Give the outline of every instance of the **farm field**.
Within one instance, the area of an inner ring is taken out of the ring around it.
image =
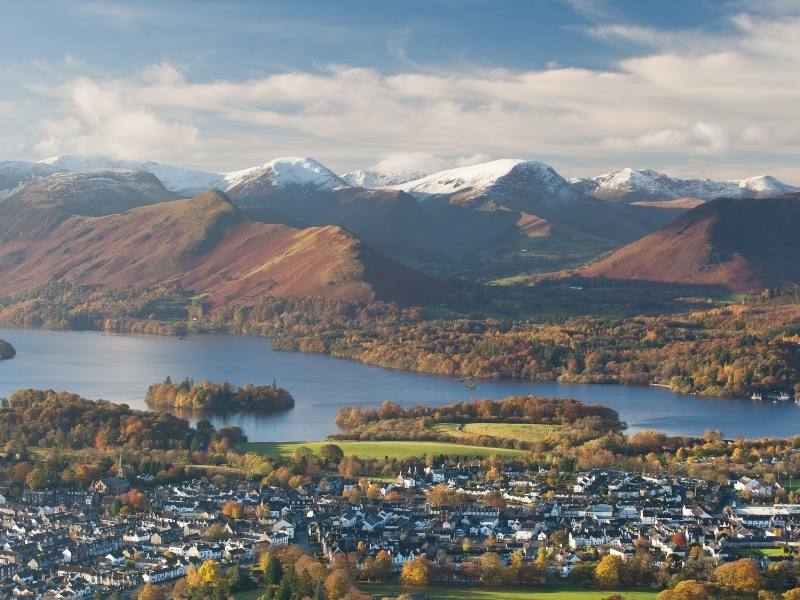
[[[342,449],[345,455],[355,455],[363,459],[382,459],[386,457],[400,459],[411,457],[434,456],[439,455],[471,457],[484,457],[493,455],[504,456],[518,456],[526,453],[522,450],[483,447],[442,442],[420,441],[365,441],[324,440],[304,442],[251,442],[240,445],[240,450],[247,452],[252,452],[275,457],[290,457],[298,447],[305,446],[316,452],[325,444],[334,443]]]
[[[434,426],[435,431],[455,436],[482,435],[505,439],[511,439],[529,442],[540,441],[548,435],[559,430],[559,425],[513,423],[468,423],[464,424],[454,423],[441,423]]]
[[[443,586],[433,586],[419,590],[411,590],[399,586],[387,585],[378,585],[374,586],[362,585],[361,590],[369,594],[378,594],[397,595],[410,592],[426,594],[432,600],[600,600],[618,592],[627,600],[654,600],[658,593],[651,591],[627,591],[619,592],[564,588],[533,588],[511,587],[493,588],[477,586],[462,587],[457,585]]]

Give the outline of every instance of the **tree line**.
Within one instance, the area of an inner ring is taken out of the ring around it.
[[[205,412],[236,411],[253,411],[266,412],[288,410],[294,407],[295,403],[294,399],[288,391],[280,387],[273,381],[272,385],[255,386],[250,384],[240,387],[236,387],[227,382],[219,384],[204,380],[196,384],[187,378],[178,384],[174,384],[169,376],[163,382],[153,384],[148,388],[145,399],[148,404],[157,407],[169,407],[181,409],[190,409]]]

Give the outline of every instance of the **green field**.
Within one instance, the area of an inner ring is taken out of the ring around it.
[[[406,592],[414,591],[427,594],[431,600],[600,600],[614,593],[619,593],[627,600],[654,600],[658,593],[649,591],[623,591],[617,592],[560,588],[532,588],[512,587],[494,588],[475,586],[434,586],[420,590],[409,590],[398,586],[386,585],[361,585],[362,591],[371,594],[379,594],[383,593],[397,595]]]
[[[290,457],[298,447],[305,446],[316,452],[325,444],[334,443],[340,447],[346,455],[354,455],[364,459],[383,459],[384,457],[400,459],[412,457],[433,456],[440,455],[470,457],[484,457],[493,455],[502,456],[515,456],[524,455],[526,451],[500,448],[494,448],[439,442],[419,441],[356,441],[324,440],[305,442],[253,442],[242,444],[239,449],[246,452],[253,452],[274,457]]]
[[[434,431],[443,432],[456,437],[471,435],[482,435],[505,439],[511,439],[529,442],[540,441],[550,434],[559,430],[560,426],[556,425],[536,424],[498,423],[463,423],[463,429],[459,429],[462,425],[457,423],[441,423],[434,426]]]
[[[735,551],[738,557],[747,557],[760,558],[764,557],[771,558],[780,558],[790,556],[792,552],[787,552],[787,549],[783,547],[766,547],[768,548],[750,549],[739,549]]]

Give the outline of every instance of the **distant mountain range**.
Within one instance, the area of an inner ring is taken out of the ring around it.
[[[162,250],[136,227],[181,199],[217,189],[235,209],[236,218],[250,227],[269,226],[255,237],[270,253],[278,247],[264,241],[276,231],[336,230],[337,234],[303,236],[303,243],[315,247],[304,263],[323,273],[323,256],[352,256],[351,266],[340,270],[364,275],[361,298],[401,298],[400,290],[367,281],[378,263],[405,282],[414,277],[423,297],[430,299],[439,284],[419,272],[441,279],[459,275],[475,278],[495,278],[533,271],[549,271],[579,266],[657,230],[663,239],[675,232],[668,224],[689,210],[719,196],[760,198],[752,206],[768,207],[764,200],[798,190],[769,176],[724,182],[676,179],[654,171],[625,169],[590,179],[567,180],[549,166],[536,161],[505,159],[442,171],[429,175],[354,171],[340,176],[312,158],[284,157],[254,167],[223,173],[185,169],[153,162],[132,162],[63,154],[38,163],[0,162],[0,252],[5,258],[0,268],[0,283],[15,263],[14,276],[35,273],[21,281],[40,281],[47,277],[91,281],[106,271],[95,263],[91,277],[72,261],[63,264],[40,253],[34,263],[29,262],[36,251],[105,258],[104,264],[117,264],[105,223],[112,223],[121,236],[137,236],[144,255],[162,256]],[[319,297],[355,297],[355,287],[334,276],[337,285],[313,287]],[[285,294],[298,290],[274,277],[272,286],[226,286],[225,290],[261,289]],[[187,218],[191,211],[209,210],[209,203],[195,200],[185,203],[186,227],[208,227],[209,223]],[[594,267],[598,276],[624,276],[621,267],[607,273],[605,260]],[[187,285],[191,280],[167,269],[154,279],[162,282],[173,276]],[[180,267],[199,274],[205,263],[184,261]],[[271,254],[260,254],[261,272],[270,273]],[[183,240],[189,233],[173,224],[167,231]],[[87,250],[82,245],[103,236],[103,247]],[[83,240],[78,246],[59,236],[69,231]],[[226,234],[207,247],[211,247],[224,237],[227,249],[235,246]],[[307,272],[302,276],[310,282],[321,281]],[[118,238],[119,247],[126,247],[128,237]],[[143,210],[151,205],[162,207],[151,212]],[[199,277],[193,284],[212,284]],[[237,259],[233,253],[225,255],[233,263]],[[228,272],[232,282],[241,277]],[[337,250],[349,245],[352,251]]]
[[[526,181],[539,189],[531,192],[555,195],[564,193],[565,184],[578,193],[612,201],[629,202],[691,198],[708,200],[719,197],[750,197],[765,198],[800,191],[798,187],[784,183],[769,175],[761,175],[738,180],[681,179],[654,170],[624,168],[594,177],[565,179],[549,166],[539,162],[516,159],[504,159],[429,174],[417,172],[383,171],[372,169],[361,169],[338,175],[314,159],[297,157],[279,158],[264,164],[235,171],[221,173],[189,169],[150,161],[126,161],[94,156],[60,155],[37,162],[13,161],[0,162],[0,199],[7,197],[33,181],[61,171],[88,172],[113,169],[140,170],[154,174],[169,191],[188,197],[211,188],[226,191],[242,183],[260,179],[275,186],[306,185],[327,189],[347,186],[371,189],[395,189],[410,192],[417,196],[451,194],[496,184],[501,187],[504,181],[513,184],[520,183],[511,172],[522,169],[533,175]]]
[[[675,178],[653,170],[638,170],[626,168],[591,178],[570,180],[573,186],[584,193],[600,198],[622,202],[692,198],[707,200],[721,197],[734,198],[763,198],[774,197],[800,190],[799,188],[785,184],[768,175],[756,176],[741,180],[715,181],[708,179],[683,179]]]

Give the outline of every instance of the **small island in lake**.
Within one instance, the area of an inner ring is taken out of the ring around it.
[[[176,386],[169,377],[164,382],[154,384],[149,387],[145,399],[151,406],[194,410],[206,412],[249,411],[259,412],[288,410],[294,407],[295,401],[291,394],[286,390],[277,386],[275,382],[271,385],[256,386],[249,384],[239,388],[227,382],[219,384],[208,381],[202,381],[196,384],[187,378]]]
[[[5,360],[13,358],[16,354],[15,348],[8,342],[4,340],[0,339],[0,360]]]

